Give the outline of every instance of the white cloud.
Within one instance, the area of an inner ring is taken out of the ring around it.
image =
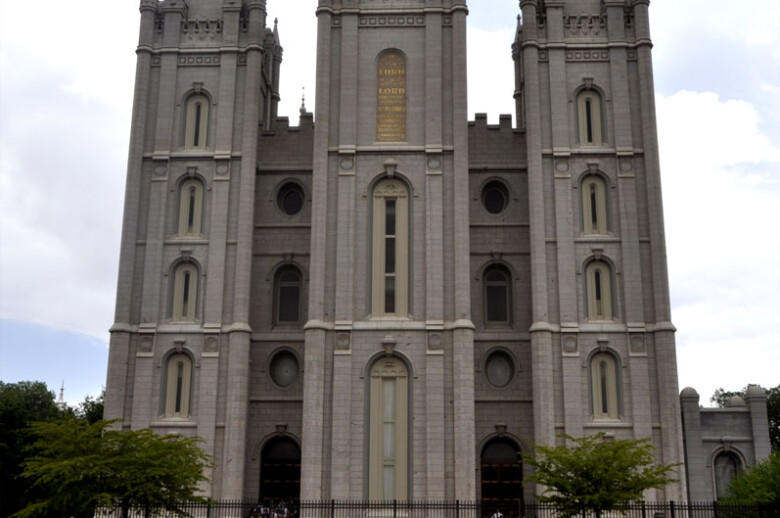
[[[681,386],[694,385],[705,398],[718,386],[737,389],[752,381],[772,386],[777,385],[780,359],[776,330],[780,322],[780,234],[780,147],[760,131],[761,118],[750,102],[738,100],[721,101],[717,94],[682,91],[668,97],[658,96],[657,101],[673,316],[677,331]]]

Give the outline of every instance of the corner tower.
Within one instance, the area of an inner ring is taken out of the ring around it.
[[[219,461],[204,492],[215,498],[242,498],[246,449],[250,330],[249,323],[254,201],[258,131],[262,120],[267,126],[275,117],[281,47],[266,25],[265,0],[141,0],[141,20],[115,321],[111,333],[105,412],[106,419],[120,419],[122,427],[203,437],[205,450]]]
[[[521,0],[522,20],[514,50],[517,73],[518,118],[527,138],[531,270],[534,437],[537,442],[552,444],[560,432],[576,436],[602,431],[620,438],[651,438],[658,451],[659,462],[680,464],[683,460],[674,332],[671,322],[656,127],[647,0]],[[675,501],[685,496],[682,472],[680,482],[649,498]]]
[[[462,0],[320,0],[318,8],[317,100],[314,143],[309,318],[305,333],[305,366],[302,499],[438,500],[475,498],[473,325],[470,316],[468,214],[468,154],[466,106],[466,3]]]

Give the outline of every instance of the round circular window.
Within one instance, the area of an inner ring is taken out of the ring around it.
[[[497,351],[490,354],[487,359],[485,365],[485,372],[488,380],[494,387],[504,387],[508,385],[512,378],[514,369],[514,363],[511,357],[505,351]]]
[[[283,351],[274,355],[271,361],[270,368],[270,374],[274,383],[282,388],[286,388],[292,385],[297,379],[299,371],[299,366],[297,357],[291,352],[287,351]]]
[[[491,181],[483,188],[482,195],[482,201],[483,205],[488,212],[492,214],[498,214],[504,211],[508,205],[509,195],[507,188],[500,181]]]
[[[279,189],[277,197],[277,203],[280,209],[286,214],[290,216],[297,214],[302,210],[305,198],[303,190],[297,183],[289,182],[284,185]]]

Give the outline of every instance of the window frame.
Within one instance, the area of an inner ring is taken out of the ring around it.
[[[191,262],[179,262],[173,269],[173,274],[171,294],[170,317],[170,321],[176,323],[189,323],[197,321],[198,313],[199,293],[200,271],[197,265]]]
[[[605,139],[604,130],[605,124],[603,97],[599,92],[593,89],[585,88],[578,92],[576,98],[578,141],[579,146],[599,147],[603,146]],[[590,110],[587,103],[590,102]]]
[[[488,265],[484,270],[482,275],[483,317],[485,326],[511,326],[513,321],[512,315],[513,305],[512,275],[507,267],[499,263]],[[489,299],[488,295],[489,287],[494,287],[497,286],[505,286],[505,302],[506,320],[489,320]],[[488,280],[488,276],[493,272],[500,273],[504,278],[503,282]]]
[[[209,96],[202,92],[191,93],[186,99],[184,115],[183,148],[191,150],[203,150],[208,149],[209,141],[208,137],[209,133],[209,123],[211,103]],[[198,106],[201,108],[198,114]]]
[[[203,229],[204,187],[202,180],[195,178],[189,178],[180,183],[178,191],[178,211],[177,236],[184,237],[203,237]],[[192,217],[192,225],[190,225],[190,217]],[[194,189],[194,198],[192,195]]]
[[[278,268],[274,274],[273,293],[273,309],[272,321],[275,326],[299,326],[303,320],[304,300],[304,291],[303,272],[299,267],[293,264],[287,264]],[[281,320],[280,315],[282,304],[281,296],[282,294],[282,288],[297,286],[298,290],[298,295],[297,320]],[[298,278],[296,282],[290,281],[282,281],[281,278],[284,274],[292,272],[296,274]]]
[[[581,204],[582,228],[583,234],[590,235],[605,235],[609,234],[609,199],[608,195],[609,191],[609,183],[604,177],[598,174],[589,174],[584,177],[580,183],[581,195]],[[595,215],[596,222],[593,221]]]
[[[593,421],[620,421],[622,412],[620,382],[619,360],[614,354],[608,351],[599,351],[591,356],[589,363],[589,376],[591,412]],[[608,408],[604,411],[604,406]]]
[[[193,367],[194,363],[192,358],[187,352],[174,352],[165,359],[165,376],[162,386],[162,418],[167,419],[175,419],[188,420],[192,414],[192,400],[194,384]],[[176,371],[180,365],[182,369],[181,383],[177,383],[180,378]]]
[[[614,321],[616,315],[613,278],[611,265],[603,260],[597,259],[589,262],[585,268],[585,286],[586,318],[590,321]]]
[[[405,183],[395,178],[386,178],[377,183],[372,192],[371,210],[372,218],[371,308],[371,317],[409,318],[409,220],[409,190]],[[387,212],[390,201],[395,201],[394,234],[387,234],[388,224]],[[388,281],[391,277],[394,281],[393,311],[388,311]],[[390,270],[386,252],[389,238],[395,249],[392,273]]]
[[[404,361],[397,357],[381,357],[371,365],[369,380],[369,436],[368,440],[369,450],[369,500],[379,501],[394,500],[405,501],[409,499],[409,446],[410,442],[409,409],[410,379],[409,370]],[[388,494],[386,476],[388,468],[393,469],[392,495]],[[392,416],[387,411],[386,404],[388,396],[392,396]],[[386,444],[386,432],[391,426],[393,431],[392,441]],[[387,455],[388,447],[392,445],[392,455]],[[389,382],[393,383],[391,391],[387,391]]]

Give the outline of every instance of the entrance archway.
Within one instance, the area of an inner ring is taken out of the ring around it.
[[[301,452],[299,447],[292,439],[285,437],[279,437],[271,440],[263,447],[261,459],[261,473],[260,498],[266,500],[298,501],[300,497],[301,460]]]
[[[523,499],[522,464],[518,445],[512,440],[505,438],[496,438],[486,444],[482,451],[481,460],[481,492],[482,512],[484,516],[490,516],[497,508],[508,518],[517,516]]]

